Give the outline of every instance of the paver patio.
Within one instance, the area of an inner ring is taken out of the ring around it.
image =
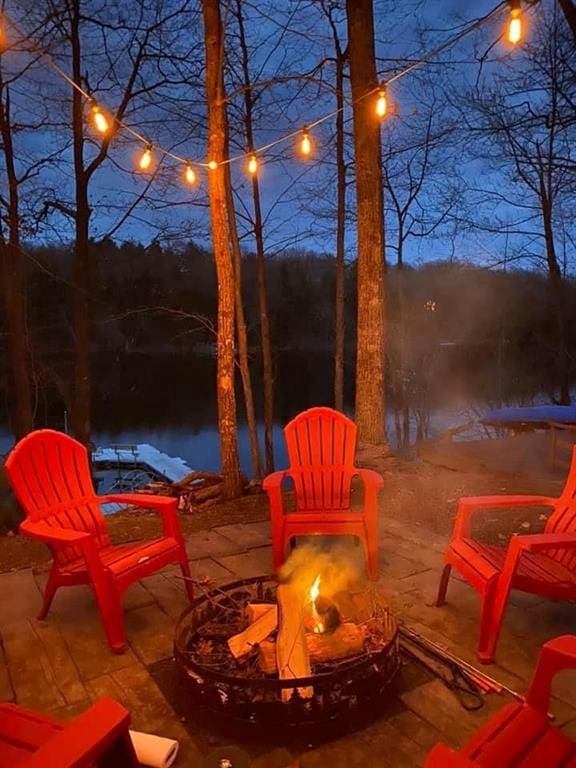
[[[108,649],[92,595],[88,587],[61,588],[46,621],[35,620],[47,572],[28,569],[0,575],[0,700],[13,701],[63,717],[74,716],[103,694],[115,697],[131,711],[133,728],[179,739],[182,751],[177,766],[200,767],[205,747],[187,729],[150,675],[147,666],[171,656],[174,622],[187,603],[177,567],[145,579],[127,592],[125,603],[129,649],[118,657]],[[401,694],[403,708],[361,730],[301,754],[301,768],[373,766],[421,766],[427,750],[439,739],[457,747],[504,702],[502,697],[491,695],[480,712],[466,712],[439,680],[431,679]],[[451,581],[446,608],[432,608],[445,540],[423,528],[408,527],[388,518],[383,510],[380,528],[380,560],[381,584],[398,616],[428,637],[446,645],[467,660],[476,665],[477,599],[473,590],[456,578]],[[516,690],[524,691],[542,642],[554,636],[576,631],[574,604],[554,603],[516,593],[512,598],[498,649],[498,663],[485,671]],[[194,576],[220,583],[272,571],[268,522],[224,526],[189,536],[187,546]],[[567,672],[554,685],[553,710],[562,729],[576,739],[576,683]],[[283,766],[291,755],[280,744],[259,757],[254,766]]]

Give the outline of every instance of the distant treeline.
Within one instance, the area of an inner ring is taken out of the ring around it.
[[[554,347],[554,318],[546,275],[528,271],[496,271],[457,262],[429,262],[418,267],[389,268],[387,286],[389,388],[394,391],[394,377],[415,381],[434,364],[435,357],[449,354],[482,374],[483,362],[499,355],[527,374],[542,391],[553,391],[556,354]],[[172,355],[185,355],[212,350],[216,301],[216,277],[211,253],[192,243],[180,250],[127,242],[118,245],[108,240],[93,244],[96,266],[92,287],[96,328],[94,353]],[[333,348],[335,269],[332,255],[290,250],[267,258],[267,288],[273,349],[325,355]],[[51,246],[27,247],[30,326],[36,380],[40,386],[55,388],[66,402],[72,351],[72,248]],[[243,294],[251,349],[257,350],[259,344],[255,257],[248,253],[243,258]],[[346,345],[353,365],[356,315],[355,263],[350,260],[346,280]],[[3,388],[6,380],[5,334],[0,333],[0,375]],[[576,322],[568,330],[574,375],[576,351]],[[568,306],[576,307],[576,284],[567,280]]]

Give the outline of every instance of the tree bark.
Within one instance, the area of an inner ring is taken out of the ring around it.
[[[266,286],[266,273],[263,226],[259,185],[257,175],[252,176],[252,193],[254,212],[254,232],[257,261],[257,281],[262,359],[263,365],[263,386],[265,441],[265,453],[266,473],[269,474],[274,471],[273,427],[274,413],[274,382]],[[249,57],[244,28],[241,0],[237,0],[237,14],[243,75],[246,139],[248,153],[254,150],[253,130],[253,100],[249,67]]]
[[[576,44],[576,4],[571,0],[559,0],[559,4],[570,27]]]
[[[346,205],[346,169],[344,153],[344,64],[345,58],[336,39],[337,46],[336,75],[336,98],[337,102],[336,133],[337,198],[335,300],[335,337],[334,360],[334,398],[335,408],[340,411],[344,411],[344,366],[345,344],[345,227]]]
[[[235,310],[234,267],[231,251],[228,225],[224,160],[226,148],[226,125],[223,74],[223,52],[224,40],[220,14],[219,0],[203,0],[206,60],[206,88],[209,130],[208,153],[210,159],[218,163],[217,168],[208,171],[212,237],[218,285],[217,378],[218,421],[225,498],[231,498],[240,495],[241,485],[238,456],[236,422],[236,406],[234,386],[234,332]]]
[[[73,296],[74,306],[73,320],[74,336],[74,366],[72,400],[71,426],[75,438],[86,445],[89,443],[91,430],[91,348],[92,344],[91,311],[91,290],[93,283],[93,266],[89,238],[90,209],[88,199],[88,179],[84,166],[84,104],[82,94],[74,87],[72,93],[72,119],[75,192],[75,248]],[[71,0],[70,38],[72,54],[72,78],[79,87],[82,83],[81,68],[82,63],[80,33],[80,0]]]
[[[380,140],[380,125],[374,114],[374,99],[369,94],[378,86],[375,61],[372,0],[347,0],[348,43],[353,104],[358,253],[357,266],[357,299],[356,416],[360,443],[386,445],[384,369],[385,321],[384,302],[384,280],[385,276],[383,207]]]
[[[11,416],[12,431],[17,440],[33,429],[32,380],[32,366],[28,325],[25,266],[20,245],[19,184],[16,172],[12,136],[9,93],[6,91],[6,100],[4,104],[2,83],[0,80],[0,135],[2,139],[6,174],[8,182],[8,241],[4,239],[0,232],[0,271],[3,287],[4,310],[6,323],[8,351],[10,361],[13,409]]]
[[[228,163],[225,167],[226,194],[229,231],[234,264],[235,290],[235,306],[236,328],[238,343],[238,359],[244,396],[246,416],[249,435],[251,458],[253,473],[256,478],[262,478],[262,471],[256,419],[255,414],[252,383],[249,362],[247,334],[243,304],[241,272],[241,251],[236,222],[230,168]]]

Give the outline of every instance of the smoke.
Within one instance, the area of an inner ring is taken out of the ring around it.
[[[329,599],[338,592],[348,591],[353,584],[361,580],[365,571],[363,548],[349,537],[330,537],[315,537],[315,542],[308,542],[295,548],[281,569],[279,575],[280,581],[288,581],[300,585],[304,591],[308,592],[318,576],[320,576],[320,592],[322,596]]]

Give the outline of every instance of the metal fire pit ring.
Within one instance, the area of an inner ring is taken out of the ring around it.
[[[344,721],[349,725],[358,717],[364,722],[391,699],[386,694],[400,668],[400,655],[398,631],[394,622],[391,639],[382,648],[345,660],[332,670],[315,674],[309,677],[287,680],[267,677],[260,673],[256,676],[234,675],[227,671],[220,671],[200,662],[189,650],[203,627],[210,623],[215,623],[230,610],[230,604],[241,602],[275,602],[276,580],[273,576],[259,576],[237,581],[209,591],[198,597],[182,614],[176,626],[174,649],[176,661],[183,674],[190,694],[196,702],[221,718],[232,721],[259,726],[277,726],[297,728]],[[289,702],[281,702],[282,689],[295,689],[312,685],[315,694],[310,698],[301,698],[296,691]]]

